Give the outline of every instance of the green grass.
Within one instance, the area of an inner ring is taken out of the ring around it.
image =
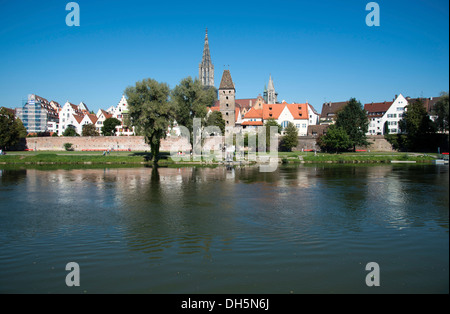
[[[7,155],[0,156],[0,164],[23,165],[39,165],[43,164],[72,165],[84,165],[88,164],[95,165],[132,165],[149,163],[151,158],[151,153],[147,152],[112,152],[104,157],[103,152],[74,152],[60,151],[58,152],[8,152]],[[307,152],[279,152],[278,157],[283,164],[304,162],[309,163],[321,163],[325,162],[342,163],[389,163],[394,160],[401,161],[412,161],[430,163],[436,158],[436,154],[403,153],[393,152],[364,152],[335,154]],[[188,161],[174,162],[170,157],[169,152],[161,152],[159,163],[160,166],[189,166],[207,164],[207,163]]]
[[[6,155],[0,157],[0,163],[5,164],[75,164],[138,164],[148,161],[148,155],[136,155],[132,153],[121,154],[120,152],[115,153],[105,156],[101,153],[97,154],[89,153],[91,154],[80,154],[77,152],[72,152],[38,153],[25,153],[19,152],[21,153],[9,153]]]

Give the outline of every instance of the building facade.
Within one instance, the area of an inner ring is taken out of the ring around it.
[[[28,99],[22,108],[17,108],[16,113],[17,117],[21,120],[28,133],[41,133],[48,132],[50,133],[57,132],[59,125],[59,117],[56,105],[56,102],[50,102],[44,98],[33,94],[28,96]]]

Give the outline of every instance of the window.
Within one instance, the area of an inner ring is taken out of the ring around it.
[[[404,111],[404,107],[397,107],[396,110],[399,111]]]
[[[302,124],[302,128],[306,128],[308,126],[305,124],[306,123]]]
[[[300,128],[300,124],[296,124],[296,127],[299,128]]]
[[[281,126],[283,129],[287,127],[289,123],[289,121],[283,121],[281,124]]]

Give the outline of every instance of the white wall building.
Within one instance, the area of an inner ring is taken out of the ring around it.
[[[363,105],[365,110],[366,110],[369,121],[369,126],[368,130],[367,135],[384,135],[384,130],[385,124],[387,121],[387,126],[390,134],[397,134],[402,132],[399,127],[399,123],[402,118],[408,104],[408,102],[404,96],[400,94],[395,98],[393,102],[371,103]]]
[[[70,126],[76,129],[78,134],[81,134],[81,129],[80,124],[84,116],[83,112],[79,108],[79,107],[69,102],[66,102],[59,112],[59,125],[58,134],[60,137],[69,126]]]

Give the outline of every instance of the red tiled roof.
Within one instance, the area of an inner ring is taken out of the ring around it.
[[[243,121],[241,125],[246,126],[263,126],[263,122],[261,121],[245,121],[244,123]]]
[[[364,105],[364,110],[367,111],[368,115],[371,117],[382,117],[391,106],[394,103],[392,102],[388,102],[384,101],[386,102],[373,103],[369,103]]]
[[[295,120],[302,119],[308,119],[308,113],[307,104],[284,104],[286,105],[293,116]]]
[[[78,123],[79,124],[82,122],[83,118],[84,117],[79,115],[73,114],[73,116]]]
[[[323,105],[321,115],[321,119],[325,119],[334,115],[340,110],[347,104],[348,104],[348,101],[344,101],[346,102],[340,102],[330,103],[332,102],[324,103]]]
[[[95,124],[97,122],[98,118],[97,119],[96,115],[92,114],[86,114],[87,117],[91,120],[92,124]]]
[[[106,111],[102,109],[100,109],[103,114],[106,120],[107,119],[112,117],[112,114],[111,114]]]
[[[256,109],[253,107],[245,114],[244,119],[262,118],[263,118],[263,110],[260,109]]]

